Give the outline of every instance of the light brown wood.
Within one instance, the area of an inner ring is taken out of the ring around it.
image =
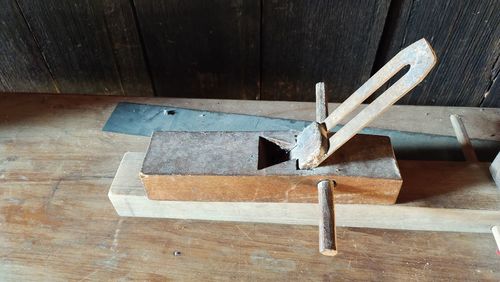
[[[478,160],[473,147],[472,146],[471,142],[466,129],[460,116],[456,115],[450,115],[450,120],[454,129],[457,139],[461,146],[465,159],[470,162],[477,162]]]
[[[145,152],[150,138],[102,132],[101,128],[119,101],[145,103],[290,118],[314,120],[315,103],[176,99],[172,98],[108,97],[78,95],[0,94],[0,281],[52,280],[84,280],[105,281],[128,280],[151,281],[178,280],[300,280],[485,280],[500,281],[499,267],[500,259],[494,252],[495,246],[491,233],[424,232],[399,230],[338,227],[338,242],[342,252],[333,259],[317,253],[318,227],[311,225],[292,225],[172,219],[125,218],[117,215],[107,196],[108,191],[124,153],[128,151]],[[434,208],[447,207],[458,209],[500,209],[497,190],[490,178],[487,164],[471,170],[459,163],[441,171],[442,163],[429,162],[399,162],[405,182],[400,194],[407,195],[404,205],[414,209],[416,205]],[[500,109],[394,106],[371,126],[454,136],[448,117],[451,113],[463,114],[470,138],[499,138],[489,136],[498,132]],[[181,256],[173,256],[174,251],[181,251]]]
[[[337,253],[336,234],[335,217],[335,203],[333,199],[334,186],[330,180],[323,180],[317,183],[318,203],[320,211],[319,222],[319,252],[324,255],[329,256],[335,256]]]
[[[493,184],[487,173],[487,164],[476,164],[472,166],[462,162],[437,162],[407,161],[401,164],[407,174],[416,170],[424,176],[429,176],[429,182],[423,182],[419,174],[415,175],[419,180],[411,179],[405,186],[402,192],[406,197],[399,204],[390,205],[335,204],[336,226],[427,231],[490,233],[491,226],[495,224],[500,216],[500,196],[492,190]],[[127,152],[124,156],[109,191],[108,195],[118,214],[122,216],[208,220],[291,224],[318,225],[318,219],[321,215],[317,203],[227,202],[173,201],[157,201],[148,199],[138,175],[144,158],[144,153]],[[430,187],[424,192],[433,191],[428,194],[415,195],[404,191],[418,191],[424,187]],[[458,186],[459,182],[452,179],[464,179],[464,186]],[[456,193],[456,189],[467,190]],[[456,170],[457,174],[449,173]],[[483,201],[488,198],[489,202]]]
[[[317,203],[316,183],[324,178],[333,179],[337,182],[335,197],[336,203],[353,203],[394,204],[398,195],[402,182],[389,138],[384,136],[358,135],[349,142],[321,166],[311,170],[297,170],[296,160],[289,160],[258,170],[258,164],[262,149],[258,146],[261,136],[291,143],[294,138],[294,132],[274,131],[276,132],[202,132],[198,133],[178,132],[158,132],[153,135],[140,175],[149,198],[155,200],[192,201],[276,202]]]
[[[438,208],[464,209],[483,210],[500,210],[500,194],[489,174],[488,169],[489,163],[478,162],[477,163],[436,161],[398,161],[404,183],[397,202],[404,205]]]

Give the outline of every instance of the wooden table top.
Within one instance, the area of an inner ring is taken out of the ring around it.
[[[123,154],[128,151],[145,152],[150,138],[105,132],[101,129],[118,101],[125,101],[288,118],[314,120],[314,103],[217,100],[202,100],[163,98],[134,98],[72,95],[0,94],[0,280],[111,280],[126,279],[149,280],[187,279],[240,280],[328,280],[345,279],[368,280],[435,280],[439,279],[462,280],[500,280],[500,257],[495,254],[495,243],[491,234],[406,231],[352,228],[338,228],[339,253],[335,258],[319,255],[317,227],[311,226],[239,223],[160,219],[120,218],[109,201],[107,192]],[[370,126],[453,136],[453,130],[448,118],[451,113],[463,114],[470,137],[499,141],[500,109],[395,106]],[[446,201],[442,194],[439,201]]]

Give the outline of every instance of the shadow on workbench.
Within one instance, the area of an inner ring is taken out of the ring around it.
[[[477,163],[457,162],[435,161],[398,161],[403,179],[403,185],[398,198],[397,203],[401,204],[419,205],[430,207],[451,208],[488,209],[498,209],[496,190],[488,170],[489,163]]]

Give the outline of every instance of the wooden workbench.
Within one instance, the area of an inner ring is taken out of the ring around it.
[[[352,228],[338,228],[339,255],[333,258],[320,255],[317,250],[317,227],[307,226],[132,218],[119,218],[106,195],[122,156],[127,151],[145,152],[150,138],[103,132],[101,128],[119,101],[168,105],[208,110],[314,120],[314,103],[137,98],[25,94],[0,94],[0,280],[112,280],[125,279],[154,280],[207,278],[232,280],[326,280],[349,279],[372,280],[425,280],[448,279],[471,280],[500,280],[500,257],[495,254],[495,244],[491,234],[405,231]],[[370,126],[375,127],[447,135],[454,135],[448,115],[455,112],[465,116],[465,124],[472,138],[499,140],[500,110],[494,109],[396,106]],[[474,198],[462,185],[457,191],[442,191],[436,195],[422,192],[413,198],[420,205],[424,202],[434,207],[475,208],[499,207],[500,197],[491,182],[491,197]],[[401,163],[403,178],[408,177],[415,186],[434,185],[426,182],[426,175],[414,168],[426,168],[417,162]],[[482,164],[478,170],[487,174],[487,164]],[[411,194],[404,201],[412,201]],[[447,192],[454,199],[448,201]]]

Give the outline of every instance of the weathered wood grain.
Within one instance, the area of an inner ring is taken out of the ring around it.
[[[497,39],[500,35],[499,2],[494,0],[477,1],[427,0],[340,1],[325,0],[312,2],[296,1],[237,1],[231,0],[193,1],[70,0],[66,1],[2,0],[1,41],[0,92],[40,92],[89,93],[147,96],[153,95],[155,87],[160,96],[293,100],[314,100],[314,82],[322,80],[327,82],[327,93],[331,101],[341,102],[399,50],[414,41],[426,37],[436,49],[440,62],[436,71],[411,95],[399,103],[408,104],[500,107],[500,46]]]
[[[483,101],[481,104],[482,107],[489,107],[500,108],[500,80],[498,79],[500,75],[500,48],[497,48],[497,55],[496,60],[491,70],[489,79],[490,85],[489,85]]]
[[[383,1],[315,1],[311,2],[297,1],[264,1],[262,9],[262,67],[261,98],[265,100],[289,100],[314,101],[314,86],[317,81],[325,81],[328,100],[334,102],[340,102],[344,100],[369,78],[383,28],[390,1]]]
[[[127,0],[104,0],[103,5],[104,13],[105,17],[106,31],[109,35],[114,53],[114,58],[119,73],[124,94],[128,96],[154,96],[154,92],[152,86],[152,81],[146,63],[144,50],[143,50],[131,1]]]
[[[317,123],[321,123],[326,119],[329,114],[328,107],[328,102],[325,91],[325,86],[324,82],[317,82],[315,86],[315,92],[316,96],[315,100],[316,110],[316,121]]]
[[[385,136],[357,135],[319,167],[308,170],[297,170],[297,161],[292,159],[258,168],[262,158],[273,158],[272,151],[261,144],[261,136],[291,144],[293,144],[297,131],[267,131],[263,132],[154,132],[141,171],[141,177],[149,198],[155,200],[253,202],[274,202],[317,203],[317,195],[316,182],[326,178],[335,180],[337,184],[335,196],[336,203],[394,204],[396,200],[402,184],[400,174],[389,138]]]
[[[425,184],[431,191],[423,201],[415,197],[413,202],[406,199],[397,205],[336,204],[336,225],[346,227],[361,227],[387,229],[488,233],[500,216],[500,197],[492,197],[494,186],[487,172],[487,163],[471,171],[467,163],[406,161],[407,164],[421,165],[424,172],[433,180],[438,177],[445,178],[445,181],[435,181]],[[118,214],[122,216],[162,218],[169,218],[269,223],[317,225],[321,214],[317,203],[270,203],[215,201],[206,202],[194,201],[157,201],[148,199],[143,186],[138,176],[145,153],[128,152],[124,156],[111,185],[108,195]],[[469,197],[469,202],[455,203],[462,198],[460,193],[448,193],[448,202],[455,204],[455,209],[436,205],[435,201],[440,199],[440,193],[460,188],[471,194],[475,193],[477,197]],[[454,175],[443,177],[452,168],[462,174],[470,173],[477,182],[467,182],[467,186],[461,187],[449,179],[461,177]],[[410,185],[405,185],[405,190],[417,192],[422,184],[421,178],[419,182],[410,182]],[[480,206],[481,198],[490,197],[490,205]],[[405,173],[413,173],[410,169]]]
[[[255,99],[259,94],[260,66],[260,1],[253,0],[247,1],[216,0],[212,1],[180,1],[176,0],[160,1],[134,1],[138,17],[140,30],[142,34],[157,96],[190,97],[206,97]]]
[[[486,93],[490,91],[488,101],[493,101],[500,93],[491,87],[498,74],[498,59],[500,55],[500,45],[498,41],[500,34],[500,18],[498,14],[500,7],[500,1],[455,1],[451,0],[439,1],[425,0],[419,1],[406,0],[393,2],[389,18],[389,26],[384,35],[384,41],[381,46],[382,58],[375,67],[375,70],[380,67],[402,48],[423,37],[429,40],[435,50],[439,63],[431,74],[411,93],[398,103],[403,104],[466,106],[480,106]],[[484,106],[496,104],[494,102],[486,102]]]
[[[56,92],[58,91],[35,40],[30,31],[16,2],[8,0],[0,0],[0,92]]]
[[[136,33],[130,7],[126,7],[129,3],[116,1],[112,2],[90,1],[38,1],[22,0],[18,2],[34,37],[37,41],[59,90],[66,93],[82,93],[124,95],[147,95],[153,93],[147,88],[139,88],[143,93],[136,93],[133,85],[146,85],[150,84],[144,65],[139,42]]]
[[[235,111],[293,118],[304,116],[314,119],[314,103],[201,100],[162,98],[91,96],[82,95],[0,94],[0,246],[0,280],[177,280],[204,280],[208,277],[219,280],[408,280],[500,280],[498,268],[500,258],[495,253],[496,246],[491,234],[405,231],[338,227],[339,255],[332,259],[317,252],[317,226],[211,222],[195,220],[128,218],[119,218],[106,195],[124,152],[130,151],[145,152],[150,138],[102,132],[101,128],[119,101],[198,107],[207,110]],[[468,117],[465,121],[468,129],[469,117],[473,117],[474,131],[469,132],[472,138],[487,135],[498,117],[497,110],[485,109],[399,106],[392,109],[378,121],[382,125],[402,129],[408,128],[441,134],[453,133],[448,117],[451,112]],[[439,191],[440,205],[462,208],[462,204],[478,205],[477,200],[491,206],[494,194],[478,196],[464,188],[473,183],[476,176],[470,176],[459,189]],[[441,178],[425,181],[427,172],[436,168],[425,162],[408,166],[400,163],[405,180],[415,172],[416,191],[428,189],[419,199],[423,202],[426,198],[433,202],[430,184]],[[441,174],[453,176],[456,169],[450,168]],[[181,256],[174,256],[173,251],[181,251]]]

